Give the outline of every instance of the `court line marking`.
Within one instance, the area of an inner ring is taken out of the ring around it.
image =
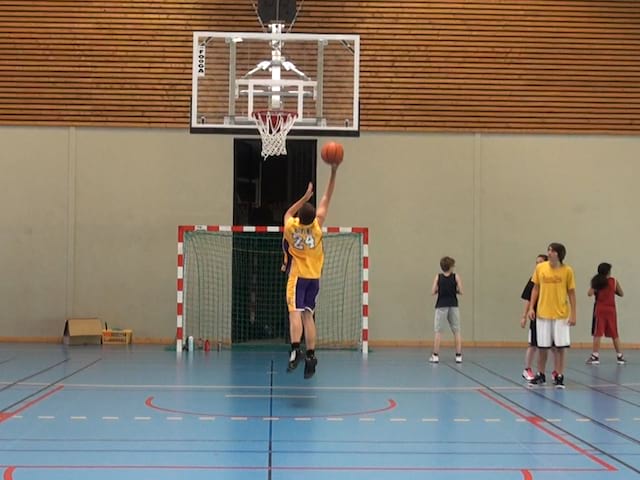
[[[554,428],[562,432],[566,437],[571,438],[583,445],[587,445],[591,450],[640,475],[640,469],[636,467],[631,463],[624,460],[617,453],[613,453],[602,448],[592,441],[554,424]],[[613,428],[604,422],[592,418],[593,423],[624,439],[637,445],[640,444],[640,440],[619,430]],[[564,410],[571,412],[576,415],[584,415],[567,404],[554,399],[535,391],[536,389],[529,390],[544,401],[548,401],[558,406]],[[532,410],[494,390],[494,394],[503,398],[508,402],[517,406],[520,410],[535,415]],[[512,383],[516,383],[511,378],[507,377],[476,362],[471,363],[497,377]],[[467,378],[477,383],[486,389],[488,387],[484,384],[471,376],[465,374],[457,369],[453,369]],[[617,471],[617,468],[609,464],[612,471]]]
[[[10,418],[19,416],[16,415],[23,412],[32,406],[36,404],[61,391],[65,387],[62,385],[60,385],[46,393],[28,402],[21,407],[16,410],[9,412],[0,412],[0,424]]]
[[[234,466],[226,465],[173,465],[169,464],[159,465],[73,465],[49,464],[39,465],[4,465],[0,464],[0,468],[6,469],[3,475],[3,480],[13,480],[13,474],[17,469],[31,470],[76,471],[80,470],[97,471],[102,470],[107,471],[120,470],[143,471],[167,470],[180,471],[303,471],[318,472],[322,471],[333,472],[477,472],[495,472],[499,473],[512,472],[521,472],[524,476],[524,480],[532,480],[531,472],[574,473],[601,473],[602,469],[591,468],[551,467],[530,468],[514,467],[433,467],[411,466],[279,466],[253,465]]]
[[[483,421],[487,423],[499,423],[506,419],[500,418],[451,418],[447,419],[435,418],[420,418],[392,417],[386,420],[390,422],[403,423],[434,423],[438,422],[451,423],[467,423],[477,421]],[[226,416],[222,419],[231,420],[246,420],[259,419],[265,421],[271,420],[275,421],[284,420],[307,421],[315,420],[336,421],[345,421],[344,417],[298,417],[268,416],[257,417],[247,416]],[[134,421],[150,421],[154,418],[150,416],[135,416],[131,417],[111,416],[98,416],[97,419],[105,421],[114,421],[121,420],[126,421],[131,418]],[[92,417],[84,415],[72,415],[67,418],[73,421],[87,420]],[[179,416],[167,416],[161,418],[167,421],[183,421],[185,417]],[[58,418],[54,415],[39,415],[35,417],[40,420],[53,420]],[[374,417],[359,417],[358,422],[374,422],[378,420]],[[216,416],[200,416],[197,420],[204,421],[216,421]],[[550,423],[560,423],[564,420],[556,418],[541,419]],[[593,420],[589,418],[579,417],[574,419],[577,422],[587,423]],[[523,423],[529,421],[525,418],[513,418],[515,422]],[[605,421],[621,422],[621,418],[609,418]],[[25,417],[21,415],[13,415],[11,419],[24,419]],[[635,417],[631,420],[640,421],[640,417]]]
[[[259,394],[226,394],[224,398],[277,398],[300,399],[304,398],[308,399],[314,399],[318,397],[315,395],[281,395]]]
[[[545,420],[538,416],[526,416],[515,408],[481,389],[478,389],[478,393],[493,402],[510,412],[514,415],[523,418],[533,426],[555,439],[564,445],[574,450],[584,456],[588,458],[595,463],[603,467],[608,471],[618,471],[615,467],[601,459],[572,442],[546,427],[541,423]]]
[[[334,415],[321,414],[315,415],[308,415],[309,417],[314,418],[339,417],[350,417],[354,416],[371,415],[379,413],[386,412],[393,410],[397,407],[397,402],[393,399],[387,399],[387,406],[381,408],[365,411],[360,411],[334,414]],[[219,413],[211,414],[207,414],[200,412],[180,410],[158,406],[153,403],[155,396],[149,396],[145,401],[145,405],[150,408],[161,412],[186,415],[205,416],[229,417],[232,415]],[[264,415],[247,415],[242,418],[260,419],[264,417]],[[281,415],[280,418],[285,419],[295,418],[297,416],[289,415]]]
[[[261,385],[179,385],[157,384],[110,384],[64,383],[66,389],[111,389],[134,390],[163,390],[172,391],[225,390],[235,391],[252,390],[270,390],[269,386]],[[478,386],[440,387],[418,387],[384,386],[367,387],[363,386],[283,386],[273,386],[273,391],[319,391],[374,392],[414,392],[418,393],[425,392],[475,392]],[[488,390],[513,391],[521,391],[521,386],[503,386],[484,387]],[[43,382],[22,382],[18,385],[27,386],[38,386],[49,385]],[[543,389],[554,389],[553,385],[545,387],[535,387]],[[624,386],[640,386],[640,384],[630,383]],[[619,387],[621,385],[610,385]]]

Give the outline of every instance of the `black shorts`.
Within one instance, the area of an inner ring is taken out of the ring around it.
[[[530,322],[529,337],[529,346],[536,347],[538,347],[537,339],[536,320],[531,320]]]

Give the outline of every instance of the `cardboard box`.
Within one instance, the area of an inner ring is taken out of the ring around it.
[[[108,329],[106,330],[102,330],[102,344],[113,344],[124,345],[132,343],[132,339],[133,331],[129,329],[117,330],[112,330]]]
[[[99,318],[70,318],[66,320],[63,335],[63,343],[67,345],[100,345],[102,341],[102,333],[103,325]]]

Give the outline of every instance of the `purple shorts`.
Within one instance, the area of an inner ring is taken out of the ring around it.
[[[290,276],[287,285],[287,303],[289,311],[302,311],[306,310],[312,312],[315,310],[317,297],[319,292],[319,279],[308,279]]]

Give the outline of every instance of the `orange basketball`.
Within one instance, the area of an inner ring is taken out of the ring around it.
[[[330,165],[339,165],[343,160],[344,151],[343,147],[340,143],[334,142],[328,142],[322,146],[321,152],[321,156],[324,161],[325,162]]]

